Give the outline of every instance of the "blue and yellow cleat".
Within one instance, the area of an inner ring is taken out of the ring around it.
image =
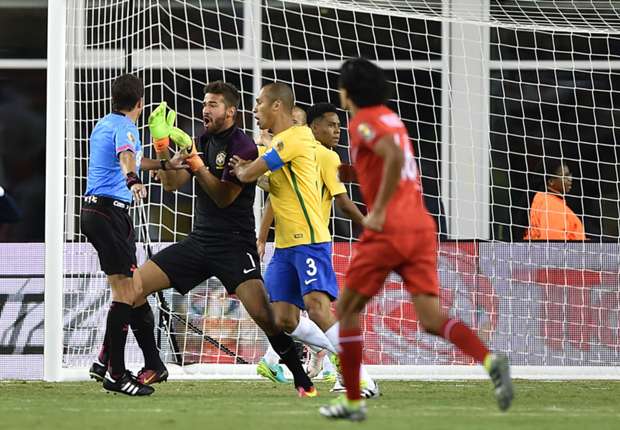
[[[266,378],[276,383],[287,383],[289,382],[285,376],[282,366],[278,364],[270,365],[262,358],[257,365],[257,374]]]
[[[322,376],[324,381],[330,383],[335,383],[337,378],[337,376],[336,372],[332,372],[327,370],[323,370]]]

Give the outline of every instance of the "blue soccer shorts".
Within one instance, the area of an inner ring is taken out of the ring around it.
[[[305,309],[303,296],[311,292],[318,291],[326,293],[333,302],[338,296],[339,289],[332,263],[332,249],[331,242],[319,243],[321,244],[302,245],[286,248],[276,248],[273,256],[266,270],[264,278],[266,288],[270,297],[271,302],[281,301],[293,304],[301,309]]]

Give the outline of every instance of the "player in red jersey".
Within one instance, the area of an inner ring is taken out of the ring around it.
[[[390,92],[390,86],[381,69],[366,59],[356,58],[345,62],[341,68],[339,86],[342,107],[349,110],[352,116],[349,126],[351,153],[363,197],[369,211],[364,220],[365,228],[346,274],[345,288],[338,303],[338,313],[340,320],[340,358],[347,394],[319,410],[325,417],[358,420],[366,419],[366,408],[360,396],[359,374],[363,347],[363,338],[360,326],[360,314],[369,300],[380,290],[391,270],[399,274],[411,296],[420,322],[426,331],[444,338],[483,365],[489,373],[495,386],[495,393],[500,409],[507,410],[514,396],[508,361],[505,356],[492,354],[473,331],[459,320],[450,318],[441,311],[438,293],[436,225],[424,205],[417,167],[407,130],[398,116],[385,105]]]

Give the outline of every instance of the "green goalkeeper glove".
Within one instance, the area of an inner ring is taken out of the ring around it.
[[[160,103],[158,107],[149,115],[148,122],[150,132],[157,152],[161,152],[167,149],[169,142],[169,137],[173,127],[176,116],[176,112],[174,110],[170,110],[166,116],[167,103],[165,101]]]
[[[173,127],[170,132],[169,136],[171,140],[175,143],[178,148],[186,153],[190,152],[192,148],[193,142],[192,138],[186,133],[182,130],[176,127]]]
[[[177,146],[182,154],[189,155],[185,160],[185,162],[189,167],[191,171],[195,173],[203,167],[204,163],[197,150],[191,137],[182,130],[174,126],[170,134],[170,138]]]

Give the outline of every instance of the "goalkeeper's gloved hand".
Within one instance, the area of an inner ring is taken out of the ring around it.
[[[176,117],[176,113],[174,110],[170,110],[166,116],[167,103],[163,100],[155,110],[153,110],[149,116],[148,121],[149,128],[156,151],[160,153],[166,151],[169,145],[169,138]]]
[[[197,151],[192,138],[182,130],[176,127],[173,127],[170,133],[170,137],[182,153],[189,154],[189,155],[185,160],[185,164],[188,165],[191,171],[195,172],[205,165]]]
[[[197,172],[200,169],[205,166],[203,161],[200,155],[197,151],[195,144],[192,142],[190,154],[188,158],[186,158],[185,162],[193,173]]]
[[[191,152],[193,144],[192,138],[186,133],[182,130],[176,127],[173,127],[170,132],[169,137],[174,142],[178,149],[186,153],[186,154]]]

